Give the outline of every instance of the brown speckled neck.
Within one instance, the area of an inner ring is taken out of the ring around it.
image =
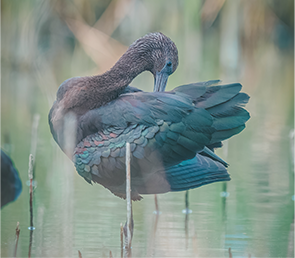
[[[57,99],[63,107],[62,108],[64,111],[71,110],[78,114],[101,106],[118,97],[123,90],[129,85],[134,78],[142,72],[148,70],[154,75],[164,67],[167,58],[172,61],[174,69],[175,70],[178,64],[178,58],[177,49],[174,43],[167,37],[161,33],[151,33],[139,39],[132,44],[125,53],[110,70],[101,75],[85,77],[74,77],[64,82],[60,87],[57,94]]]

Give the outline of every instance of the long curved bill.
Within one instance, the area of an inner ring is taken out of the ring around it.
[[[165,91],[166,86],[169,75],[165,72],[160,71],[162,72],[157,72],[156,74],[154,86],[154,92],[161,92]]]

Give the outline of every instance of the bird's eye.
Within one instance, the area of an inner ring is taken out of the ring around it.
[[[166,65],[169,67],[173,66],[172,65],[172,64],[169,60],[169,63],[168,61]]]

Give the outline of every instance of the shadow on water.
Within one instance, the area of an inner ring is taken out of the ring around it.
[[[149,241],[147,251],[147,256],[154,257],[155,255],[156,246],[156,241],[158,237],[157,235],[157,231],[160,214],[159,210],[156,207],[156,214],[154,211],[153,220],[151,225],[152,231],[150,233]],[[155,199],[157,198],[155,195]],[[157,200],[156,204],[158,202]]]

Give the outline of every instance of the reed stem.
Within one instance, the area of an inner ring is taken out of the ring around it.
[[[15,248],[14,253],[14,257],[16,257],[18,244],[20,231],[19,226],[19,222],[17,222],[16,233]]]
[[[129,250],[131,246],[132,232],[132,211],[131,194],[131,190],[130,167],[130,160],[131,156],[130,151],[130,143],[126,143],[126,191],[127,209],[127,246]]]

